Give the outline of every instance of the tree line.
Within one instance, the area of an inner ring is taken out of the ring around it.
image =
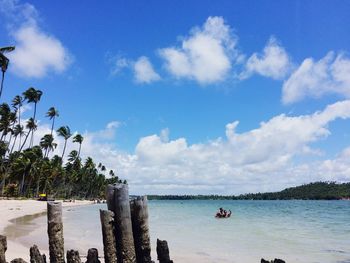
[[[225,196],[219,195],[148,195],[148,200],[290,200],[294,199],[301,200],[329,200],[350,199],[350,183],[341,183],[341,184],[334,182],[316,182],[312,183],[306,184],[300,186],[288,188],[278,192],[256,193],[251,193],[239,195],[229,195]]]
[[[108,170],[101,162],[97,165],[90,156],[82,161],[81,154],[82,146],[84,139],[80,133],[73,134],[68,126],[61,126],[56,130],[56,134],[64,139],[63,152],[57,153],[57,144],[54,136],[55,122],[59,115],[58,110],[54,107],[50,107],[45,115],[51,122],[51,128],[50,133],[44,135],[40,140],[39,145],[34,145],[34,137],[38,127],[37,114],[37,106],[41,99],[43,94],[41,90],[30,87],[20,95],[16,95],[10,104],[5,102],[0,105],[0,194],[1,196],[36,197],[43,193],[56,198],[98,198],[104,196],[104,191],[107,184],[122,182],[115,174],[114,170]],[[33,104],[33,114],[29,119],[21,120],[24,103]],[[77,149],[66,154],[67,143],[73,143],[77,145]]]

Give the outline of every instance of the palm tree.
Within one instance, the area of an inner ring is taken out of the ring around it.
[[[76,134],[73,138],[73,142],[75,142],[79,143],[78,157],[80,156],[82,141],[83,143],[84,137],[80,134]]]
[[[0,90],[0,99],[1,97],[3,88],[3,84],[6,70],[7,70],[9,62],[9,59],[2,53],[14,51],[15,47],[3,47],[1,48],[0,49],[0,65],[2,73],[1,87]]]
[[[8,104],[6,103],[4,103],[0,105],[0,132],[2,132],[2,134],[0,140],[3,141],[5,140],[7,134],[8,134],[11,123],[11,110]]]
[[[58,135],[64,138],[65,142],[64,144],[64,148],[62,153],[62,157],[61,157],[63,161],[63,159],[66,148],[67,141],[72,135],[69,127],[67,126],[63,126],[61,127],[57,130]]]
[[[45,151],[44,158],[48,156],[49,152],[54,150],[57,146],[57,144],[53,142],[54,140],[53,136],[51,134],[47,134],[41,139],[40,143],[40,147],[44,149],[45,149]]]
[[[12,101],[12,105],[15,109],[17,113],[18,111],[18,124],[21,125],[21,108],[23,104],[24,100],[22,96],[18,95],[16,95]],[[21,144],[21,135],[20,138],[19,144]]]
[[[54,127],[55,118],[59,116],[59,112],[53,107],[51,107],[46,114],[46,117],[49,117],[50,120],[52,120],[51,132],[51,136],[52,135]]]
[[[18,136],[21,138],[21,137],[24,133],[24,130],[22,125],[19,124],[15,125],[15,126],[13,130],[13,134],[15,138],[11,149],[10,154],[12,153]],[[21,145],[21,140],[19,143],[19,148]]]
[[[29,130],[27,134],[26,135],[25,139],[19,150],[20,151],[21,151],[26,143],[30,133],[32,132],[30,131],[33,131],[37,129],[37,126],[33,118],[31,118],[27,121],[26,128]]]
[[[40,100],[43,93],[41,90],[36,90],[35,88],[31,87],[24,92],[23,93],[24,97],[27,101],[29,103],[34,103],[34,108],[33,119],[35,123],[36,112],[37,108],[37,104]],[[31,130],[32,136],[31,134],[30,146],[32,146],[33,142],[34,130]]]

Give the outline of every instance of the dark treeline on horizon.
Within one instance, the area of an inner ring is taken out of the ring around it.
[[[148,200],[290,200],[294,199],[303,200],[333,200],[346,199],[350,198],[350,183],[344,183],[340,184],[335,182],[315,182],[313,183],[307,184],[300,186],[288,188],[284,190],[277,192],[255,193],[251,193],[239,195],[235,196],[236,195],[223,196],[225,195],[148,195]]]

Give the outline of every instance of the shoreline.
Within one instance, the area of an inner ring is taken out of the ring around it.
[[[16,239],[30,234],[33,230],[33,226],[28,225],[30,227],[22,229],[11,228],[11,226],[15,226],[17,220],[30,222],[32,220],[38,217],[46,215],[47,201],[27,200],[23,200],[9,199],[11,200],[2,199],[0,202],[0,212],[1,216],[0,221],[0,234],[7,236],[7,245],[6,258],[8,262],[16,258],[20,257],[29,262],[29,247],[26,246],[15,240]],[[58,202],[62,202],[62,207],[65,208],[90,205],[95,203],[92,201],[87,201],[77,200],[74,202],[63,202],[63,200],[55,200]],[[48,257],[48,251],[42,250],[41,253],[45,253]]]

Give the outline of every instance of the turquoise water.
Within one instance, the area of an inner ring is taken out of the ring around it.
[[[155,252],[156,238],[168,240],[171,258],[179,262],[259,262],[262,257],[267,259],[280,258],[284,259],[288,262],[299,262],[350,263],[350,201],[206,201],[192,200],[190,201],[149,201],[151,239],[154,259],[156,259]],[[78,248],[81,254],[85,254],[89,247],[97,247],[102,253],[102,241],[98,209],[105,208],[105,205],[94,205],[64,210],[64,228],[66,249]],[[21,237],[20,241],[26,243],[35,241],[42,247],[47,247],[47,241],[43,237],[43,230],[46,234],[46,217],[35,219],[35,226],[41,226],[25,237]],[[228,219],[214,219],[215,211],[220,207],[233,210],[233,216]]]

